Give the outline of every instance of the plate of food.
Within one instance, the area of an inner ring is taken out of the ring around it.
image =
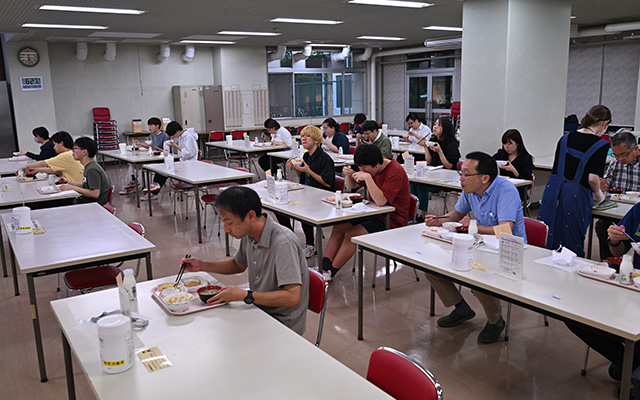
[[[193,276],[183,277],[180,282],[186,287],[189,292],[196,293],[199,288],[209,285],[209,282],[205,279],[201,277],[196,275],[197,276]]]
[[[425,236],[435,238],[442,238],[442,234],[444,233],[448,233],[450,231],[447,229],[442,227],[432,226],[428,226],[422,231],[422,235]]]
[[[174,281],[167,281],[153,288],[151,292],[152,296],[161,307],[170,314],[181,316],[225,305],[228,303],[210,305],[204,303],[197,298],[201,296],[197,291],[192,292],[181,282],[174,288]],[[210,285],[198,286],[198,291],[207,288],[213,288],[218,291],[224,286],[206,273],[193,273],[189,276],[184,277],[181,281],[187,281],[194,278],[198,278],[200,283],[205,281],[212,284]]]
[[[61,191],[58,185],[47,185],[45,186],[41,186],[37,189],[39,193],[44,195],[57,193]]]
[[[579,267],[579,272],[585,274],[590,275],[607,278],[611,277],[615,273],[614,269],[607,266],[608,265],[596,264],[584,264]]]
[[[154,292],[163,297],[168,296],[172,294],[179,293],[187,293],[188,289],[181,283],[178,283],[178,286],[174,285],[175,282],[166,282],[157,286],[154,290]]]
[[[444,222],[442,225],[442,227],[452,232],[456,232],[457,228],[461,226],[462,226],[462,224],[458,222],[448,221],[450,222]]]
[[[303,159],[301,158],[293,158],[292,160],[291,158],[291,163],[296,166],[301,166],[303,162]]]
[[[258,142],[253,145],[256,147],[268,147],[272,146],[272,143],[270,142]]]
[[[352,207],[353,203],[350,199],[350,198],[347,194],[343,194],[342,197],[343,197],[342,206],[344,208]],[[335,205],[335,196],[326,196],[328,197],[323,197],[321,200],[325,202],[330,204]]]
[[[636,197],[640,197],[640,192],[634,191],[628,191],[624,193],[627,194],[625,195]]]
[[[299,190],[304,189],[304,185],[299,183],[291,182],[287,182],[288,190],[290,191],[295,190]],[[264,187],[266,188],[269,186],[266,184],[264,184]]]

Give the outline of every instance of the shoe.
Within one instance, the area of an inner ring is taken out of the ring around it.
[[[126,187],[118,192],[121,195],[126,195],[134,193],[135,189],[135,187],[136,186],[128,188]]]
[[[611,378],[616,381],[620,382],[621,380],[621,371],[619,367],[612,363],[611,363],[608,369],[608,373]]]
[[[155,182],[150,185],[150,192],[159,192],[161,188],[159,184]],[[143,193],[147,193],[149,191],[146,187],[144,188],[143,189]]]
[[[129,181],[129,183],[123,188],[126,189],[133,189],[137,186],[137,182],[132,180],[133,181]]]
[[[501,318],[496,324],[492,324],[487,322],[484,328],[480,333],[478,337],[478,343],[483,344],[489,344],[494,343],[498,341],[502,332],[505,328],[506,325],[504,320]]]
[[[303,250],[305,257],[305,258],[309,258],[315,254],[316,254],[316,248],[312,245],[308,245],[308,244],[304,246]]]
[[[323,274],[323,278],[328,282],[331,282],[333,277],[331,271],[323,271],[322,276]]]
[[[451,327],[458,325],[463,322],[472,319],[476,315],[474,311],[470,309],[468,312],[462,312],[455,309],[448,315],[440,318],[437,321],[438,326],[446,328]]]

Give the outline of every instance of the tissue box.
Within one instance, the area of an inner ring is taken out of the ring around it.
[[[134,133],[138,133],[143,131],[142,119],[133,119],[132,122],[132,132]]]

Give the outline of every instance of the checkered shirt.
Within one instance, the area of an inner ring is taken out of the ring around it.
[[[640,191],[640,158],[626,165],[614,160],[611,162],[605,174],[605,177],[609,188],[613,188],[620,189],[624,191]]]

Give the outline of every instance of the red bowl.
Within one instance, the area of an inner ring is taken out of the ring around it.
[[[203,287],[202,287],[197,290],[197,293],[202,301],[206,304],[207,300],[213,297],[219,293],[222,288],[221,286],[215,285],[208,285]],[[201,292],[212,290],[216,292],[212,294],[205,294]]]
[[[456,227],[457,234],[458,233],[468,233],[468,230],[469,226],[465,226],[463,225]]]
[[[619,272],[620,265],[622,261],[622,257],[608,257],[606,260],[607,263],[609,267],[615,269],[617,273],[618,272]]]

